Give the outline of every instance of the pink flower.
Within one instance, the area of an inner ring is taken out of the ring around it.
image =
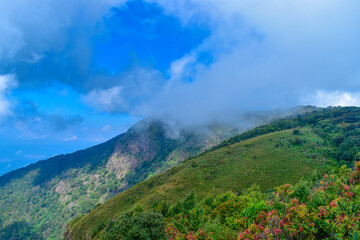
[[[337,203],[333,201],[331,203],[330,201],[330,205],[333,209],[334,208],[337,206]]]
[[[279,224],[279,228],[280,227],[285,225],[285,222],[282,220],[280,220]]]
[[[321,207],[319,207],[319,213],[318,214],[320,218],[323,218],[328,215],[328,214],[325,208]]]
[[[282,230],[279,228],[275,228],[274,232],[276,236],[277,236],[282,233]]]
[[[295,199],[290,200],[291,204],[294,205],[298,204],[298,202],[299,202],[297,198],[293,198]]]

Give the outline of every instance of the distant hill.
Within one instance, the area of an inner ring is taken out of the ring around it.
[[[66,235],[68,239],[91,239],[95,230],[112,220],[116,220],[130,210],[136,208],[151,209],[155,203],[165,202],[173,204],[182,199],[194,188],[199,201],[210,195],[216,195],[228,191],[241,192],[253,184],[257,184],[262,191],[272,191],[273,187],[285,183],[295,183],[302,179],[308,179],[313,175],[314,169],[321,172],[331,166],[342,164],[352,165],[354,161],[360,158],[360,109],[355,107],[341,108],[334,108],[318,109],[314,111],[305,113],[293,119],[281,120],[249,131],[234,137],[209,150],[195,158],[191,158],[176,166],[129,189],[97,207],[87,214],[71,222]]]

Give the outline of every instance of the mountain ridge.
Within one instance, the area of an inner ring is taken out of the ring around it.
[[[264,192],[269,188],[286,183],[294,184],[302,178],[307,179],[312,176],[312,172],[316,169],[321,172],[329,167],[344,163],[350,166],[359,158],[360,146],[360,108],[354,107],[329,107],[306,113],[293,119],[280,120],[251,130],[229,139],[196,157],[186,159],[180,164],[158,175],[138,184],[113,198],[84,215],[72,221],[68,226],[67,239],[93,239],[95,231],[99,231],[108,224],[114,224],[131,209],[144,209],[148,212],[156,202],[165,206],[173,205],[176,209],[176,202],[185,197],[192,189],[196,189],[198,200],[202,200],[207,194],[219,194],[229,191],[240,191],[256,182]]]
[[[124,133],[98,145],[69,154],[58,155],[10,172],[0,177],[0,233],[1,240],[1,232],[13,230],[16,237],[17,232],[24,238],[36,235],[36,239],[43,238],[51,238],[60,239],[61,234],[65,229],[68,220],[85,213],[98,204],[123,191],[137,183],[170,167],[177,164],[187,157],[198,154],[212,144],[205,142],[210,135],[200,137],[197,133],[187,132],[181,133],[178,138],[168,136],[168,126],[161,122],[150,119],[145,119],[134,126]],[[225,128],[223,133],[214,133],[214,141],[221,141],[235,133]]]
[[[165,201],[170,204],[174,204],[178,198],[182,198],[192,189],[196,189],[198,199],[200,200],[209,194],[213,194],[217,192],[236,191],[240,192],[257,182],[264,192],[269,188],[285,182],[295,183],[302,178],[307,178],[311,176],[313,170],[319,166],[325,166],[320,154],[316,159],[310,158],[306,158],[304,153],[297,152],[287,152],[282,150],[285,146],[272,150],[277,141],[284,143],[283,137],[287,138],[292,137],[292,130],[284,130],[280,132],[271,133],[253,138],[222,148],[203,154],[199,157],[186,160],[181,164],[170,169],[152,178],[138,184],[104,203],[82,217],[71,222],[70,228],[70,239],[90,239],[91,233],[96,226],[106,219],[112,219],[120,216],[130,209],[134,208],[138,206],[145,209],[150,208],[154,202],[160,202]],[[312,144],[322,139],[316,139]],[[241,166],[246,167],[246,172]],[[88,230],[84,233],[84,228]],[[310,151],[310,154],[316,151]],[[80,236],[89,236],[84,238]]]
[[[59,239],[66,228],[68,221],[89,211],[94,207],[140,182],[145,180],[179,164],[183,160],[196,155],[245,130],[229,124],[223,125],[215,123],[209,126],[184,128],[168,121],[163,121],[156,118],[146,118],[133,126],[128,131],[101,144],[70,154],[59,155],[11,172],[0,177],[0,233],[0,237],[10,231],[20,239],[34,236],[38,239],[46,238]],[[253,112],[244,115],[236,125],[243,125],[250,128],[277,118],[294,116],[299,112],[314,110],[301,107],[285,111]]]

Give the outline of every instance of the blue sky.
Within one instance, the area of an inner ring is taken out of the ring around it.
[[[335,1],[274,0],[265,2],[259,0],[225,1],[179,0],[170,1],[160,0],[51,1],[45,0],[0,2],[0,104],[0,174],[23,165],[58,154],[71,152],[100,143],[125,131],[134,123],[147,116],[157,116],[178,121],[185,126],[191,125],[196,126],[216,122],[233,122],[238,113],[243,111],[293,107],[302,104],[310,104],[319,106],[360,104],[360,68],[358,61],[360,54],[360,18],[358,12],[360,4],[357,0]]]

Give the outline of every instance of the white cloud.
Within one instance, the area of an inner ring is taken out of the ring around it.
[[[212,34],[199,47],[191,52],[211,52],[214,61],[207,67],[195,72],[194,81],[175,84],[165,87],[148,113],[171,114],[176,119],[182,119],[190,123],[197,121],[211,121],[215,118],[226,119],[236,112],[244,110],[271,109],[291,107],[302,103],[304,94],[319,89],[326,89],[330,92],[335,92],[341,89],[345,93],[360,92],[360,69],[358,62],[360,55],[360,17],[358,13],[360,2],[353,0],[316,1],[306,0],[246,0],[242,1],[230,0],[219,1],[213,0],[204,1],[200,0],[176,1],[154,0],[165,8],[167,13],[179,17],[185,25],[195,22],[208,23]],[[341,95],[339,99],[329,104],[354,104],[357,95]],[[179,69],[182,70],[181,63],[187,58],[179,60]],[[191,64],[190,67],[196,68],[198,64]]]
[[[65,138],[62,140],[67,141],[73,141],[78,139],[76,135],[73,136],[68,138]]]
[[[164,82],[161,74],[157,71],[153,69],[135,68],[127,72],[122,73],[107,80],[112,81],[113,86],[101,89],[100,88],[96,88],[90,91],[85,95],[83,97],[84,102],[100,111],[111,112],[123,112],[135,114],[142,112],[141,108],[146,102],[155,97],[164,85]]]
[[[146,0],[150,2],[156,2],[165,8],[165,13],[178,17],[186,27],[194,22],[207,25],[210,29],[210,35],[202,44],[172,63],[169,70],[170,81],[165,85],[158,72],[140,69],[117,76],[96,80],[99,84],[89,84],[103,87],[89,90],[84,97],[85,102],[101,111],[136,113],[140,112],[144,115],[169,114],[178,119],[184,119],[189,122],[210,120],[214,118],[225,118],[230,114],[240,110],[288,107],[302,103],[304,94],[319,89],[326,89],[331,97],[315,96],[312,101],[322,105],[331,104],[356,104],[357,95],[349,92],[360,92],[360,68],[358,62],[360,55],[360,17],[358,13],[360,2],[356,0],[273,0],[269,1],[257,0],[205,0]],[[25,51],[24,61],[31,62],[41,61],[44,52],[51,50],[59,51],[67,44],[70,30],[81,33],[76,27],[92,32],[97,23],[108,13],[111,7],[126,2],[125,0],[99,1],[81,1],[13,0],[0,5],[0,35],[5,37],[0,39],[0,59],[10,58]],[[198,62],[198,56],[205,52],[210,53],[213,61],[208,67]],[[85,35],[79,37],[79,47],[87,39]],[[182,81],[191,75],[193,82]],[[90,25],[89,29],[82,27]],[[331,98],[338,99],[331,102]],[[86,53],[84,59],[88,59]]]
[[[185,56],[171,63],[170,70],[170,75],[172,79],[181,79],[186,75],[185,71],[189,68],[189,65],[194,64],[196,60],[195,56],[187,54]]]
[[[7,97],[8,92],[12,89],[16,87],[17,87],[17,82],[14,75],[0,75],[0,120],[4,117],[10,114],[11,110],[11,104]]]
[[[335,106],[360,106],[360,93],[356,93],[344,92],[339,91],[329,92],[320,90],[316,92],[316,93],[305,98],[302,101],[304,105],[315,105],[320,107]]]
[[[120,86],[116,86],[108,89],[95,89],[91,91],[86,95],[84,99],[86,103],[100,110],[110,112],[116,112],[120,107],[123,103],[123,100],[121,94],[122,89]]]

